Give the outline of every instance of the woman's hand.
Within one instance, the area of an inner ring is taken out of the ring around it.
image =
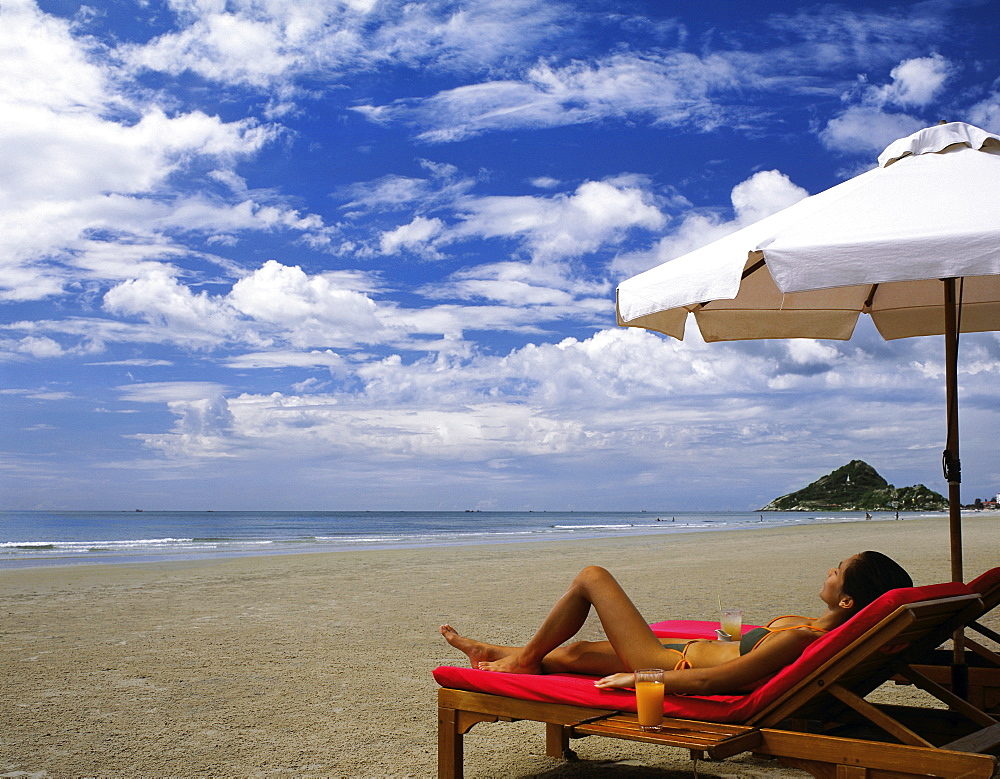
[[[632,688],[635,684],[635,673],[622,673],[613,674],[602,678],[594,683],[595,687],[604,689],[617,688]]]

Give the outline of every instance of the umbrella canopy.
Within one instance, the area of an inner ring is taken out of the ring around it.
[[[784,338],[850,339],[860,314],[869,314],[884,339],[945,334],[948,401],[948,438],[944,457],[949,491],[953,579],[962,580],[957,403],[957,334],[1000,329],[1000,136],[957,122],[930,127],[892,143],[879,158],[878,167],[791,206],[693,252],[621,282],[617,291],[617,313],[619,325],[652,329],[682,340],[690,313],[706,341]]]
[[[693,314],[705,341],[787,338],[850,339],[860,313],[869,314],[885,339],[946,333],[941,278],[963,278],[961,332],[979,332],[1000,328],[1000,137],[963,123],[951,123],[927,128],[890,145],[880,157],[878,167],[794,205],[715,242],[622,282],[618,289],[618,324],[655,330],[682,340],[689,312]]]

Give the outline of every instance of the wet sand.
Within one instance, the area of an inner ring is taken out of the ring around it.
[[[0,570],[0,777],[430,777],[436,772],[436,686],[430,674],[434,666],[465,662],[438,634],[443,621],[472,636],[496,643],[522,643],[580,567],[598,563],[614,572],[650,621],[671,618],[715,619],[718,599],[742,606],[747,623],[760,623],[779,613],[815,613],[825,568],[866,547],[891,553],[922,584],[949,579],[947,522],[942,518],[578,541],[262,557],[200,562]],[[568,764],[545,757],[542,726],[532,723],[477,725],[466,738],[466,774],[470,777],[600,777],[691,776],[687,752],[597,738],[574,742],[582,761]],[[965,521],[967,579],[996,564],[998,517],[979,515]],[[700,776],[805,776],[747,757],[698,767]],[[593,619],[584,627],[584,638],[602,636]]]

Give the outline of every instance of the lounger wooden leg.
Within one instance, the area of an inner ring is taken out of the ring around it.
[[[438,708],[438,779],[462,779],[464,775],[463,768],[464,749],[463,744],[463,734],[459,732],[457,720],[457,713],[454,709]]]
[[[837,779],[864,779],[869,776],[869,771],[865,767],[851,766],[845,766],[841,765],[837,767]]]
[[[575,760],[577,757],[576,753],[569,747],[570,740],[569,733],[569,729],[559,724],[553,723],[546,723],[546,755],[553,758],[568,760]]]
[[[495,715],[477,713],[438,706],[438,779],[463,779],[464,742],[462,737],[476,724],[482,722],[496,722],[499,718]]]

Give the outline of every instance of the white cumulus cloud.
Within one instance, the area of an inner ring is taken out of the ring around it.
[[[350,0],[336,3],[308,0],[290,3],[279,0],[235,0],[226,4],[174,2],[177,27],[146,43],[136,43],[122,48],[130,66],[175,74],[189,71],[220,84],[248,86],[278,94],[294,88],[295,80],[302,77],[334,78],[348,72],[398,65],[448,70],[486,68],[494,63],[521,56],[525,50],[560,31],[561,4],[536,0],[509,0],[501,5],[485,0],[409,2],[402,0]]]
[[[559,67],[543,60],[531,68],[519,79],[505,79],[457,87],[420,100],[402,100],[386,105],[363,105],[355,109],[371,120],[379,123],[402,122],[420,128],[419,137],[432,142],[453,141],[490,131],[530,127],[554,127],[606,119],[643,116],[654,122],[675,125],[687,122],[702,130],[714,129],[725,120],[725,112],[713,98],[713,94],[745,82],[746,74],[722,54],[702,57],[682,52],[673,52],[668,55],[615,54],[595,62],[578,61]]]
[[[377,316],[375,302],[365,294],[342,288],[322,274],[309,276],[298,267],[289,267],[271,260],[251,275],[235,283],[226,300],[233,308],[261,325],[269,325],[280,330],[283,340],[294,345],[304,347],[351,344],[358,342],[377,342],[381,337],[382,325]]]
[[[808,191],[792,182],[788,176],[777,170],[758,171],[748,179],[736,185],[731,192],[731,199],[736,216],[736,223],[741,227],[751,224],[788,207],[808,196]]]
[[[735,217],[730,220],[723,219],[719,213],[689,209],[681,218],[670,223],[667,235],[659,239],[651,249],[619,255],[612,263],[612,271],[620,278],[625,278],[695,250],[763,218],[794,204],[809,194],[806,190],[795,184],[784,174],[776,170],[758,172],[734,187],[730,193]]]
[[[860,79],[855,91],[844,96],[849,104],[842,112],[829,120],[819,133],[820,140],[828,148],[848,153],[873,152],[875,156],[890,143],[919,129],[928,123],[925,119],[905,113],[899,113],[895,109],[922,109],[932,105],[942,93],[947,81],[955,74],[955,65],[937,53],[930,56],[907,59],[901,62],[890,72],[890,81],[883,84],[868,84],[865,78]]]
[[[938,53],[931,56],[915,58],[903,61],[890,72],[891,82],[881,87],[873,87],[866,99],[872,102],[883,102],[905,107],[913,106],[920,107],[932,102],[940,93],[948,79],[954,71],[954,66]]]
[[[926,122],[918,118],[905,114],[885,112],[882,108],[874,106],[851,106],[836,117],[829,121],[820,133],[820,139],[826,148],[851,153],[870,152],[873,168],[878,154],[888,145],[896,139],[909,135],[925,126]]]
[[[995,91],[988,96],[971,107],[968,116],[970,123],[994,133],[1000,133],[1000,92]]]
[[[432,245],[433,239],[440,235],[443,229],[443,221],[437,218],[428,218],[417,216],[409,223],[393,230],[382,233],[380,240],[380,249],[383,254],[394,254],[402,249],[406,249],[427,256],[437,256]]]
[[[224,242],[240,232],[287,230],[322,237],[325,229],[319,216],[299,213],[271,196],[231,190],[223,196],[216,192],[221,181],[238,182],[233,166],[256,155],[280,136],[280,128],[249,117],[228,121],[199,109],[182,110],[169,100],[159,103],[154,93],[137,90],[107,51],[93,46],[66,21],[44,14],[29,0],[5,3],[0,31],[0,57],[4,59],[6,77],[0,80],[0,145],[5,149],[0,159],[0,300],[34,300],[65,294],[68,286],[82,278],[100,284],[136,277],[184,252],[173,236],[180,232],[198,232]]]
[[[642,180],[629,177],[584,182],[571,194],[560,194],[549,197],[517,196],[469,197],[458,204],[465,213],[462,222],[450,232],[451,237],[515,238],[523,242],[533,258],[544,261],[578,256],[618,242],[632,229],[658,230],[666,220]]]
[[[174,342],[185,343],[191,346],[206,345],[216,346],[236,334],[239,324],[235,312],[216,297],[204,291],[196,294],[188,287],[161,270],[156,270],[139,278],[126,281],[114,287],[105,294],[103,303],[105,310],[116,315],[138,317],[152,324],[161,326]]]

